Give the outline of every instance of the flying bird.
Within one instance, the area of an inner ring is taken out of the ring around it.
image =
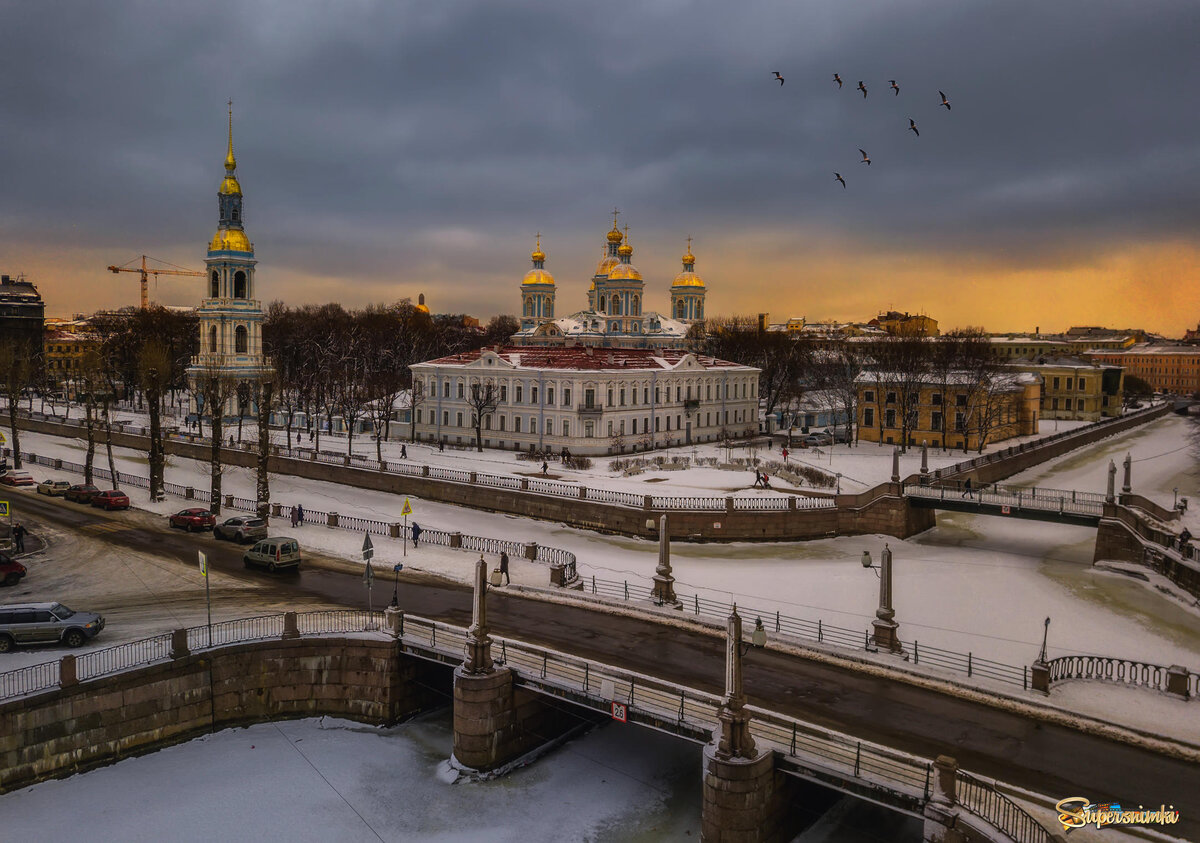
[[[909,118],[910,125],[909,130],[913,131],[916,136],[919,137],[919,131],[913,119]]]
[[[784,84],[784,77],[782,77],[780,73],[776,71],[777,72],[773,72],[776,79],[779,81],[781,86]]]
[[[938,93],[941,97],[941,101],[940,105],[946,107],[948,111],[951,110],[951,106],[946,96],[940,89]]]
[[[838,85],[840,90],[843,84],[843,81],[838,73],[835,72],[833,75],[834,80]]]
[[[871,164],[871,160],[867,154],[864,149],[858,148],[862,156],[862,163],[869,165]]]
[[[842,186],[845,190],[846,186],[845,181],[840,173],[835,172],[835,180],[841,183]]]
[[[898,96],[900,89],[896,81],[897,80],[890,80],[890,87],[894,90],[894,94]]]
[[[862,91],[865,99],[867,95],[867,89],[861,79],[858,84],[857,89]]]

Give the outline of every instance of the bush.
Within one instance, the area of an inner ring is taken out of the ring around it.
[[[576,456],[572,455],[562,459],[563,468],[577,470],[586,470],[591,468],[593,464],[590,458],[583,456]]]
[[[785,463],[773,460],[766,463],[764,467],[768,474],[777,475],[787,478],[794,478],[805,481],[809,486],[819,488],[835,488],[837,482],[835,476],[821,469],[809,465],[794,463]]]

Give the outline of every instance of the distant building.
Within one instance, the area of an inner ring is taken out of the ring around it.
[[[972,449],[978,448],[981,430],[978,414],[986,412],[988,420],[985,445],[1037,433],[1040,407],[1040,377],[1025,373],[999,375],[987,388],[991,397],[986,410],[981,409],[980,384],[963,374],[951,378],[948,383],[924,383],[920,385],[915,415],[908,431],[908,445]],[[900,444],[903,435],[897,391],[885,375],[868,371],[860,374],[856,380],[857,388],[858,437],[860,441]]]
[[[30,349],[30,355],[37,356],[41,354],[45,319],[44,315],[45,305],[36,287],[30,282],[4,275],[0,277],[0,338],[7,340],[13,337]]]
[[[867,323],[868,326],[877,327],[889,334],[901,336],[920,337],[934,337],[939,336],[938,321],[925,315],[920,315],[890,311],[878,316]]]
[[[1040,356],[1053,355],[1069,355],[1073,347],[1064,340],[1039,336],[1011,335],[990,337],[991,346],[997,357],[1004,361],[1020,359],[1032,360]]]
[[[100,342],[97,336],[85,330],[67,330],[60,328],[53,328],[48,325],[44,335],[44,357],[47,379],[56,389],[68,387],[76,379],[83,368],[86,355],[90,352],[99,350]]]
[[[1097,363],[1085,358],[1059,357],[1040,357],[1033,361],[1022,361],[1011,364],[1013,369],[1039,376],[1042,380],[1040,414],[1043,419],[1054,419],[1096,421],[1104,417],[1119,417],[1122,411],[1124,370],[1119,366]]]
[[[1189,395],[1200,392],[1200,347],[1178,344],[1151,344],[1147,343],[1117,350],[1099,349],[1087,352],[1085,357],[1098,363],[1123,367],[1126,376],[1135,376],[1149,383],[1153,390],[1183,395]]]
[[[720,440],[723,436],[742,437],[758,432],[758,369],[681,350],[580,347],[550,347],[508,346],[466,352],[412,365],[413,380],[423,382],[425,399],[412,411],[417,440],[467,445],[475,442],[471,402],[472,385],[492,384],[499,402],[494,412],[483,415],[483,445],[503,449],[569,450],[576,455],[613,454],[649,448]]]

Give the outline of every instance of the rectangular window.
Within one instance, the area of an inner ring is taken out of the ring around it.
[[[864,409],[863,414],[863,425],[869,428],[874,426],[874,409],[869,407]]]
[[[888,404],[896,403],[897,397],[897,393],[894,391],[887,391],[885,398],[885,403],[890,403]]]
[[[464,399],[464,383],[460,382],[457,385],[457,399]]]
[[[613,392],[612,388],[607,388],[607,406],[614,406],[613,397]]]
[[[608,432],[607,436],[612,437],[614,434],[614,421],[611,419],[609,419],[607,424]]]
[[[503,432],[506,428],[506,416],[502,415],[499,418],[499,430]]]
[[[957,394],[955,397],[955,402],[957,407],[963,407],[967,406],[967,394]]]
[[[676,389],[676,399],[675,399],[678,404],[682,399],[682,393],[681,386],[677,384]]]
[[[546,404],[550,406],[554,406],[554,387],[547,387],[546,394]]]
[[[515,388],[515,403],[519,404],[522,403],[523,393],[523,386],[518,384]]]
[[[932,393],[931,398],[931,404],[935,406],[942,406],[942,393]]]
[[[1060,377],[1054,377],[1052,381],[1052,386],[1054,390],[1060,390]]]
[[[885,413],[885,427],[891,429],[896,428],[896,413],[895,409],[888,408]]]
[[[1052,398],[1052,410],[1059,410],[1059,398]]]
[[[725,409],[724,414],[724,424],[728,425],[729,421],[729,411]]]
[[[864,403],[874,403],[875,399],[875,394],[873,390],[865,390],[864,393]]]
[[[626,393],[624,388],[619,389],[619,406],[625,406],[626,402]]]
[[[683,429],[681,418],[682,420],[682,415],[676,415],[676,429]]]
[[[514,416],[514,423],[513,432],[521,432],[521,416]]]
[[[1069,377],[1066,380],[1066,388],[1069,392],[1072,388],[1073,378]]]
[[[1082,411],[1084,410],[1084,399],[1080,398],[1081,399],[1077,399],[1077,410]]]
[[[450,394],[450,385],[448,381],[443,383],[443,397],[448,398]]]
[[[712,387],[711,383],[706,385],[706,399],[711,401],[712,395]]]
[[[507,385],[500,385],[500,401],[506,403],[508,399],[507,398]]]
[[[931,412],[931,429],[941,431],[943,420],[943,414],[937,411]]]
[[[594,423],[591,421],[587,421],[585,424],[585,435],[588,439],[594,437]]]
[[[661,392],[659,387],[655,387],[654,396],[654,401],[656,405],[661,403]]]
[[[1080,391],[1086,391],[1086,378],[1080,377],[1078,380],[1078,387]]]
[[[569,407],[571,402],[571,392],[570,388],[564,388],[563,393],[563,406]]]
[[[443,426],[449,426],[449,411],[443,411],[442,422]]]
[[[537,421],[536,417],[530,417],[529,430],[530,434],[536,434],[537,430]]]
[[[588,409],[594,409],[595,405],[595,389],[586,389],[584,396],[584,406]]]
[[[621,419],[619,426],[619,434],[623,436],[625,433],[625,421]]]
[[[463,427],[463,413],[459,411],[456,415],[456,426]]]
[[[564,419],[562,423],[562,437],[569,437],[569,420]]]
[[[661,417],[657,416],[654,418],[655,432],[659,432],[661,429]]]
[[[531,403],[535,405],[539,403],[538,398],[538,387],[534,386],[531,389]]]
[[[711,414],[708,412],[706,412],[705,417],[705,426],[707,427],[711,426]]]
[[[963,432],[965,429],[965,414],[961,412],[955,412],[955,432]]]

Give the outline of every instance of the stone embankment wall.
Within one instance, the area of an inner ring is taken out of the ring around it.
[[[72,667],[64,669],[63,687],[33,697],[14,700],[0,706],[0,793],[170,745],[215,729],[270,720],[329,715],[375,724],[390,724],[427,709],[445,705],[451,693],[451,668],[400,655],[395,642],[364,639],[296,639],[242,644],[196,654],[182,654],[170,661],[82,683],[70,681]]]

